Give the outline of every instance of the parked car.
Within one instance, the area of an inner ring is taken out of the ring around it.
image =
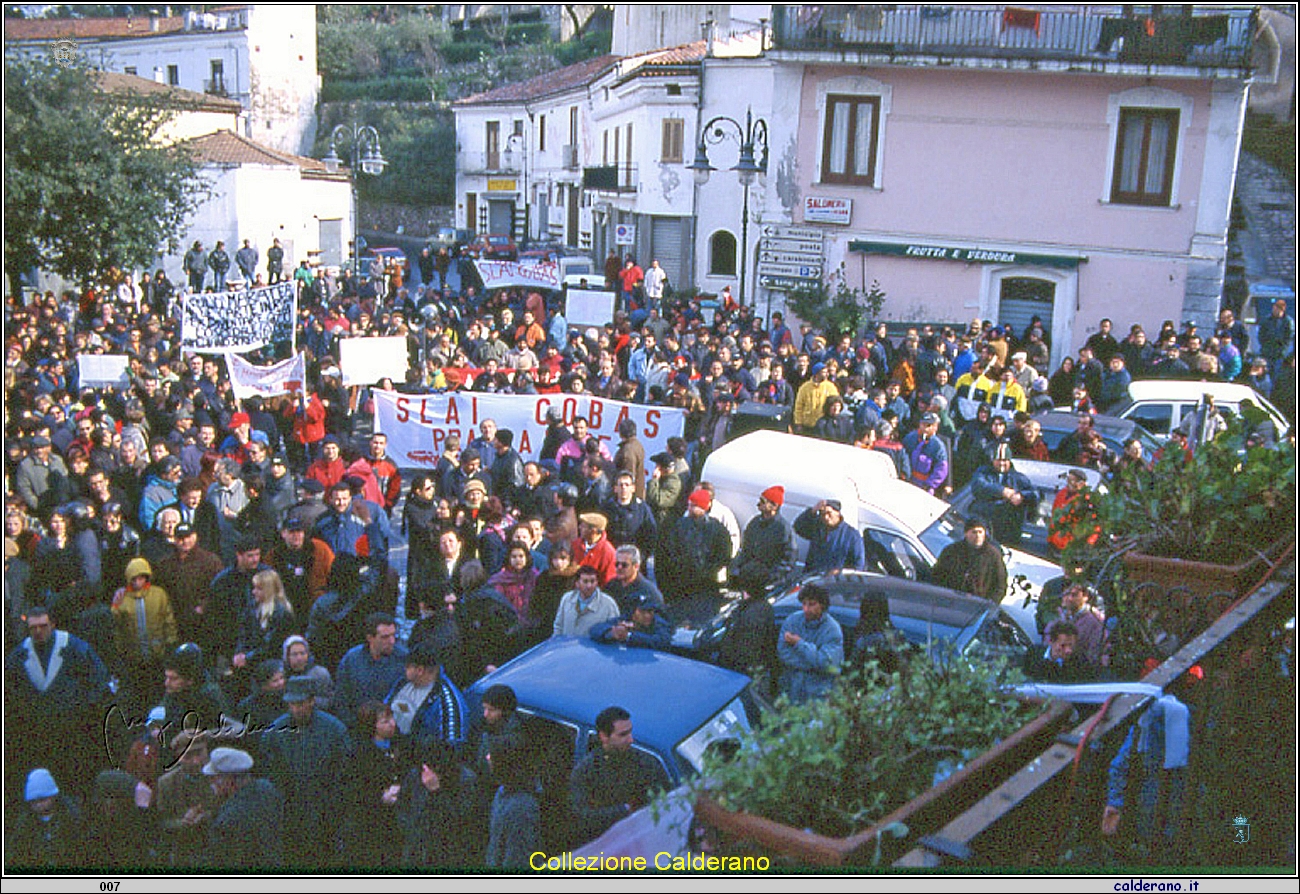
[[[781,515],[792,524],[801,512],[826,499],[839,499],[845,523],[872,540],[889,556],[888,573],[925,582],[944,547],[963,538],[965,516],[960,510],[906,481],[899,480],[893,462],[882,452],[761,429],[729,442],[709,455],[701,477],[715,487],[715,498],[732,510],[742,527],[756,514],[759,492],[775,483],[786,489]],[[1044,585],[1061,575],[1060,567],[1040,557],[1003,546],[1009,585],[1004,604],[1026,631],[1036,630],[1033,604]],[[796,538],[801,559],[806,554],[807,540]]]
[[[1150,463],[1161,446],[1140,424],[1130,420],[1101,414],[1093,416],[1093,428],[1101,434],[1105,446],[1119,455],[1123,453],[1125,441],[1135,437],[1142,443],[1144,458]],[[1057,458],[1062,443],[1077,427],[1077,415],[1071,411],[1058,409],[1037,414],[1033,417],[1041,424],[1043,440],[1052,456]]]
[[[464,253],[469,257],[488,260],[518,260],[519,254],[518,248],[513,238],[507,234],[480,234],[466,246]]]
[[[1207,382],[1161,379],[1131,381],[1129,388],[1130,399],[1113,408],[1112,414],[1138,423],[1156,439],[1162,442],[1193,412],[1204,394],[1212,394],[1216,405],[1224,415],[1237,415],[1242,400],[1250,400],[1273,420],[1279,438],[1290,430],[1290,424],[1274,405],[1248,385],[1228,382]]]
[[[1054,559],[1047,540],[1053,502],[1058,491],[1065,486],[1067,472],[1073,468],[1083,472],[1089,486],[1095,490],[1106,490],[1100,472],[1094,469],[1060,463],[1015,459],[1012,466],[1030,479],[1039,498],[1037,512],[1027,516],[1023,528],[1020,542],[1015,544],[1003,544],[1043,558]],[[970,507],[974,500],[969,483],[950,497],[950,504],[965,516],[971,515]]]
[[[787,617],[801,610],[799,594],[804,586],[814,581],[825,587],[831,598],[830,612],[844,631],[846,659],[850,655],[863,601],[887,603],[889,626],[911,645],[940,658],[952,653],[985,659],[1002,658],[1017,665],[1036,642],[1005,609],[982,598],[925,583],[870,572],[844,571],[837,573],[807,576],[770,598],[775,618],[774,638]],[[719,645],[728,632],[730,619],[740,602],[728,602],[713,620],[696,630],[680,628],[675,632],[674,645],[686,654],[694,654],[705,660],[715,660]]]
[[[428,239],[427,245],[433,254],[443,248],[447,249],[449,254],[454,256],[465,246],[474,240],[474,234],[470,230],[451,227],[440,227],[434,235]]]
[[[517,696],[523,731],[541,769],[541,800],[543,835],[548,848],[573,846],[567,781],[576,762],[599,744],[594,722],[604,708],[617,704],[630,712],[636,749],[650,756],[661,765],[673,786],[701,771],[704,755],[715,743],[732,741],[757,720],[757,706],[749,691],[750,677],[664,651],[598,644],[587,638],[556,638],[542,643],[474,683],[465,693],[471,710],[477,717],[486,688],[500,683],[511,687]]]
[[[409,262],[405,252],[402,248],[387,246],[367,247],[362,258],[362,277],[369,276],[369,268],[372,260],[377,257],[382,259],[385,275],[393,272],[394,268],[400,268],[405,280],[409,275]]]

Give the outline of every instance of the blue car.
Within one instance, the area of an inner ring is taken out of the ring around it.
[[[573,845],[567,781],[574,766],[587,752],[600,747],[595,726],[596,716],[605,708],[616,704],[631,713],[635,749],[654,757],[674,786],[700,771],[706,750],[733,741],[757,719],[756,706],[749,692],[750,677],[663,651],[600,644],[585,638],[551,638],[474,683],[465,693],[472,712],[480,713],[482,694],[492,685],[505,684],[515,692],[525,737],[541,770],[541,808],[548,847]]]

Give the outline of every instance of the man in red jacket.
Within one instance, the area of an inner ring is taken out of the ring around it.
[[[398,468],[386,453],[387,437],[384,433],[374,433],[369,441],[369,456],[362,460],[371,468],[383,497],[384,509],[391,515],[401,495],[401,478]]]
[[[347,468],[341,458],[341,452],[338,438],[332,435],[327,435],[323,440],[321,450],[321,458],[312,463],[307,470],[305,477],[319,482],[328,490],[342,480]]]

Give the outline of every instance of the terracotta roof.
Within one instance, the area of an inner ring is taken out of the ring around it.
[[[218,164],[258,164],[288,166],[297,166],[306,174],[325,178],[346,180],[348,175],[346,167],[334,174],[330,174],[321,160],[286,153],[258,143],[226,129],[185,141],[183,145],[189,148],[200,162]]]
[[[695,63],[703,59],[707,50],[707,41],[701,40],[692,43],[669,48],[656,50],[633,57],[629,57],[626,61],[641,65],[674,65]]]
[[[156,31],[151,28],[151,16],[116,18],[4,19],[5,41],[28,41],[53,40],[61,38],[86,39],[103,39],[146,36],[179,32],[185,29],[185,21],[183,16],[158,17],[158,27]]]
[[[197,92],[157,82],[138,76],[114,72],[97,71],[92,74],[103,92],[114,94],[135,93],[144,96],[157,97],[167,104],[182,108],[234,113],[240,112],[243,106],[236,100]]]
[[[619,61],[620,57],[609,54],[581,62],[520,82],[503,86],[456,101],[452,105],[459,106],[494,103],[518,103],[561,92],[588,83]]]

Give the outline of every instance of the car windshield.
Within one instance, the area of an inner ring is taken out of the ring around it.
[[[950,507],[934,522],[919,534],[920,539],[933,556],[937,558],[944,548],[952,543],[963,539],[964,535],[965,516],[955,507]]]
[[[716,749],[715,743],[735,740],[741,732],[750,730],[750,724],[742,699],[738,697],[733,700],[690,736],[677,745],[676,752],[698,772],[702,772],[704,758],[711,746]]]

